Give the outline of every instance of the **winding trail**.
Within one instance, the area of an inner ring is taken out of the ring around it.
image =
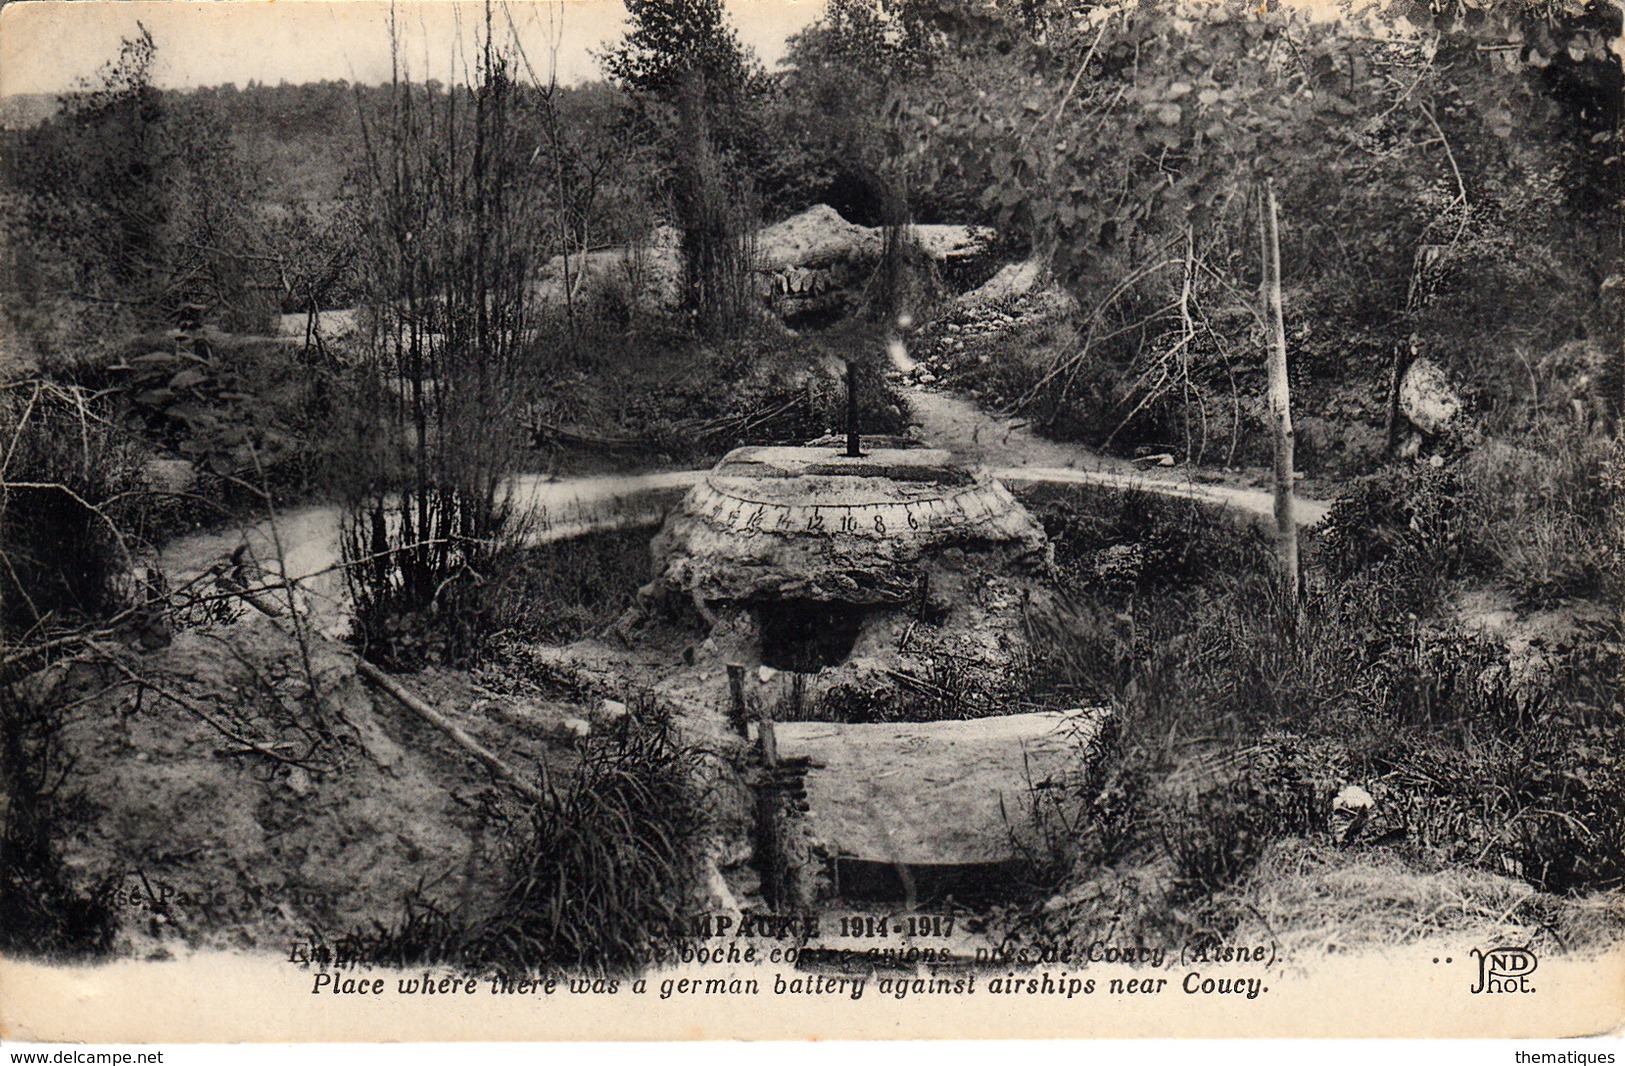
[[[964,398],[916,385],[908,393],[911,410],[923,438],[935,446],[945,448],[963,460],[987,467],[995,477],[1007,482],[1086,485],[1121,490],[1137,490],[1207,503],[1273,522],[1273,493],[1232,484],[1222,475],[1207,471],[1148,471],[1124,460],[1102,457],[1082,445],[1045,439],[1034,434],[1023,421],[1000,418],[985,412]],[[1294,513],[1300,527],[1311,528],[1324,520],[1331,506],[1327,502],[1296,496]]]
[[[1099,456],[1083,446],[1040,438],[1021,421],[996,417],[957,396],[915,385],[907,391],[912,412],[924,441],[946,449],[964,461],[984,466],[1005,483],[1074,485],[1147,492],[1208,503],[1263,521],[1273,520],[1273,496],[1267,491],[1228,483],[1223,475],[1204,471],[1145,471],[1126,461]],[[175,585],[222,567],[237,547],[247,543],[254,559],[272,575],[280,570],[299,586],[318,615],[339,618],[345,613],[340,546],[342,507],[317,503],[282,511],[276,520],[175,538],[159,552],[159,566]],[[542,544],[603,530],[658,525],[669,508],[705,474],[703,470],[558,479],[529,474],[515,479],[514,500],[521,511],[531,510],[538,518],[529,543]],[[1295,514],[1301,527],[1314,527],[1327,516],[1329,503],[1298,496]]]
[[[334,504],[313,504],[286,509],[270,520],[177,537],[160,550],[157,564],[173,586],[225,568],[231,554],[246,544],[253,559],[269,575],[296,583],[322,629],[340,629],[347,612],[340,549],[344,507]],[[514,502],[519,512],[533,514],[535,524],[527,543],[540,544],[573,538],[591,532],[659,524],[670,507],[703,475],[704,471],[669,471],[645,474],[556,479],[541,475],[523,475],[514,480]]]

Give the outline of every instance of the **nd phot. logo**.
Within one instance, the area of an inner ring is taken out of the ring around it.
[[[1531,949],[1503,947],[1486,950],[1472,949],[1470,954],[1477,958],[1479,966],[1478,981],[1470,990],[1471,994],[1531,992],[1536,990],[1527,981],[1539,962]]]

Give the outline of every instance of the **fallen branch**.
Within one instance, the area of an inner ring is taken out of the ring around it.
[[[590,446],[611,449],[628,449],[640,447],[645,443],[639,438],[630,436],[607,436],[594,434],[564,426],[541,422],[531,424],[530,429],[534,439],[538,441],[555,441],[561,443]]]
[[[113,656],[105,655],[103,659],[140,688],[148,690],[186,710],[227,738],[244,747],[275,761],[309,770],[321,768],[282,754],[267,746],[243,736],[187,698],[180,696],[137,673]]]
[[[547,802],[543,792],[530,783],[517,771],[480,744],[465,731],[381,670],[359,657],[352,655],[358,673],[407,708],[444,733],[527,799],[537,803]],[[277,622],[285,615],[278,605],[265,605],[256,597],[242,596],[252,606]],[[545,782],[546,768],[542,762],[542,769]]]
[[[441,731],[526,798],[538,804],[546,803],[543,792],[529,782],[517,771],[480,744],[464,730],[375,666],[357,657],[355,661],[358,672],[401,704]]]

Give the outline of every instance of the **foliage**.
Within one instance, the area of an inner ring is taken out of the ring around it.
[[[1561,422],[1539,427],[1515,447],[1504,442],[1488,441],[1461,461],[1463,535],[1480,568],[1506,581],[1525,605],[1549,605],[1567,597],[1608,593],[1620,572],[1621,550],[1620,536],[1622,459],[1620,442],[1582,431],[1579,427]]]
[[[20,219],[11,252],[36,259],[11,279],[23,307],[63,317],[82,307],[99,319],[115,308],[131,314],[138,326],[174,322],[196,303],[230,328],[266,329],[279,298],[264,258],[247,250],[257,243],[252,182],[238,161],[226,127],[213,115],[195,108],[173,109],[170,98],[151,84],[156,47],[144,27],[93,80],[62,99],[59,114],[24,134],[17,151],[8,153],[6,176]],[[63,340],[95,346],[93,330]]]
[[[827,5],[820,19],[788,41],[787,70],[769,107],[772,125],[783,132],[758,181],[769,204],[785,213],[811,203],[828,203],[846,218],[864,225],[894,224],[894,216],[908,217],[915,209],[934,219],[938,209],[930,189],[914,189],[914,202],[898,206],[890,201],[909,196],[912,172],[901,146],[907,119],[895,106],[905,92],[918,91],[931,73],[937,48],[929,24],[929,6],[912,0],[837,0]]]
[[[611,625],[632,603],[637,589],[649,579],[649,529],[633,528],[572,537],[525,549],[511,557],[500,588],[492,594],[492,631],[520,639],[564,643],[580,639]]]
[[[1394,582],[1409,582],[1416,592],[1404,600],[1407,609],[1424,612],[1434,607],[1444,585],[1464,571],[1466,550],[1461,531],[1461,482],[1455,469],[1408,463],[1392,465],[1377,473],[1354,481],[1332,506],[1317,553],[1332,580],[1347,580],[1382,567]]]
[[[0,630],[10,639],[21,638],[38,628],[103,614],[118,604],[118,581],[133,565],[132,542],[138,531],[140,483],[139,454],[109,420],[108,403],[81,390],[35,381],[11,383],[0,390],[0,437],[7,441],[0,472],[0,566]]]
[[[618,733],[589,745],[571,788],[557,810],[538,808],[533,815],[533,838],[512,851],[510,887],[497,922],[482,938],[518,965],[538,959],[576,969],[613,970],[642,964],[676,924],[686,905],[686,891],[695,876],[702,821],[695,785],[693,755],[680,747],[668,723],[627,721]]]
[[[844,429],[846,391],[840,379],[821,368],[831,354],[851,355],[859,362],[861,421],[867,433],[892,434],[904,431],[902,403],[895,386],[883,379],[885,353],[876,345],[849,347],[827,343],[826,339],[792,335],[769,321],[752,320],[730,337],[712,340],[696,337],[684,322],[642,315],[625,326],[599,320],[583,323],[568,369],[553,373],[539,387],[532,417],[548,425],[569,425],[591,411],[602,433],[620,442],[617,455],[624,461],[703,465],[742,444],[811,440]],[[582,457],[579,449],[560,455],[560,461]],[[585,455],[588,461],[603,462],[600,455]]]
[[[724,336],[748,322],[756,298],[754,274],[754,215],[748,190],[736,176],[731,176],[712,136],[704,99],[703,76],[684,84],[678,106],[678,132],[684,147],[677,159],[672,181],[671,201],[681,232],[684,301],[693,309],[701,334],[710,337]]]
[[[1163,847],[1175,868],[1179,891],[1195,895],[1212,894],[1234,883],[1250,869],[1270,842],[1283,836],[1305,835],[1323,823],[1324,800],[1312,775],[1314,770],[1288,745],[1262,745],[1248,753],[1241,768],[1217,772],[1183,793],[1165,798],[1157,806],[1155,819]]]
[[[247,373],[265,361],[247,357],[241,346],[231,345],[217,354],[205,338],[184,348],[173,344],[136,355],[107,369],[131,405],[130,416],[144,440],[183,455],[217,474],[254,478],[257,470],[282,467],[299,443],[275,420],[276,408],[246,380]]]
[[[9,683],[0,688],[0,790],[7,802],[0,838],[0,905],[7,918],[0,926],[0,947],[9,955],[40,956],[52,961],[103,955],[111,948],[117,922],[103,895],[74,886],[58,852],[58,845],[92,816],[86,796],[66,792],[63,785],[71,769],[60,748],[62,712],[38,694]]]
[[[707,104],[713,107],[737,102],[763,76],[757,63],[740,43],[736,31],[728,24],[721,0],[628,0],[628,28],[625,36],[599,57],[606,75],[629,91],[675,101],[695,74],[702,75]]]
[[[1159,854],[1172,863],[1190,892],[1206,897],[1242,876],[1270,842],[1286,834],[1324,835],[1325,788],[1357,781],[1374,792],[1386,820],[1362,838],[1432,863],[1467,863],[1520,876],[1547,892],[1593,891],[1620,883],[1618,820],[1625,784],[1601,753],[1618,740],[1623,706],[1609,679],[1618,677],[1618,623],[1593,626],[1562,646],[1547,647],[1545,668],[1517,658],[1503,641],[1428,616],[1442,601],[1446,567],[1468,565],[1466,520],[1428,517],[1447,505],[1459,517],[1468,504],[1444,471],[1372,480],[1334,520],[1332,550],[1322,549],[1303,607],[1282,604],[1272,582],[1250,580],[1238,571],[1263,569],[1262,558],[1222,557],[1153,592],[1154,571],[1093,583],[1079,576],[1058,611],[1028,619],[1041,662],[1040,691],[1113,704],[1118,720],[1117,749],[1099,797],[1081,804],[1082,862],[1137,861]],[[1064,573],[1080,576],[1133,540],[1079,519],[1062,508],[1046,514]],[[1354,536],[1361,515],[1379,527],[1369,539]]]
[[[684,304],[695,313],[700,332],[711,337],[727,335],[748,318],[748,307],[755,297],[750,273],[754,251],[750,237],[757,222],[748,174],[762,147],[758,111],[766,80],[754,56],[741,45],[718,0],[681,0],[675,3],[635,0],[628,4],[628,28],[624,37],[599,57],[604,71],[636,104],[635,135],[655,147],[668,178],[662,191],[681,236]]]
[[[1074,340],[1061,340],[1012,400],[1052,430],[1106,445],[1183,447],[1187,455],[1251,455],[1257,417],[1244,397],[1255,390],[1251,290],[1256,281],[1255,190],[1271,180],[1283,206],[1288,324],[1297,384],[1385,389],[1391,358],[1411,339],[1497,396],[1522,371],[1508,350],[1522,344],[1541,350],[1571,336],[1577,320],[1598,337],[1618,329],[1596,315],[1596,281],[1610,272],[1606,202],[1620,166],[1599,116],[1618,111],[1601,89],[1619,82],[1619,64],[1601,52],[1615,14],[1505,5],[1464,20],[1439,5],[1437,25],[1415,30],[1371,14],[1325,19],[1288,7],[1147,2],[1111,9],[1038,4],[934,5],[927,11],[877,1],[841,7],[795,43],[806,59],[785,77],[792,107],[838,92],[857,102],[852,114],[825,108],[841,137],[933,199],[963,188],[982,198],[954,221],[981,213],[1015,242],[1029,241],[1080,303]],[[864,103],[869,83],[883,84],[883,121]],[[924,59],[893,64],[888,49]]]
[[[1330,575],[1341,580],[1382,567],[1393,581],[1408,580],[1416,594],[1406,606],[1417,613],[1433,608],[1447,582],[1466,575],[1482,576],[1509,586],[1524,606],[1550,605],[1566,597],[1594,595],[1605,590],[1621,547],[1610,531],[1619,507],[1618,444],[1568,423],[1549,420],[1539,424],[1516,445],[1491,437],[1447,465],[1399,463],[1351,484],[1331,510],[1320,555]]]
[[[70,139],[68,144],[43,140],[38,146],[56,159],[26,176],[35,180],[33,191],[50,195],[53,191],[43,180],[57,186],[47,208],[75,242],[90,246],[81,261],[97,262],[108,281],[140,290],[156,266],[168,207],[160,192],[164,174],[166,147],[160,140],[164,111],[160,94],[151,84],[151,70],[156,51],[150,32],[140,26],[136,37],[122,41],[119,58],[102,69],[98,84],[89,84],[63,100],[64,119],[51,129]],[[71,173],[67,187],[56,184]]]

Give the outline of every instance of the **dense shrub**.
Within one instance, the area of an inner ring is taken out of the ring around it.
[[[1345,581],[1380,571],[1407,610],[1425,612],[1435,605],[1446,583],[1463,569],[1463,550],[1460,479],[1455,469],[1408,463],[1389,466],[1346,487],[1330,511],[1315,555],[1332,581]]]
[[[395,511],[379,501],[371,510],[347,518],[340,536],[346,562],[345,579],[352,605],[351,637],[363,656],[390,669],[411,670],[432,663],[463,664],[479,660],[491,636],[502,627],[507,579],[519,572],[525,527],[523,518],[513,518],[506,497],[488,529],[501,530],[501,540],[478,536],[480,506],[448,488],[432,493],[419,509],[408,502]]]
[[[603,531],[532,546],[520,544],[521,532],[505,548],[467,557],[461,568],[447,581],[427,607],[415,607],[396,592],[402,577],[397,563],[386,557],[383,577],[375,572],[366,585],[356,587],[358,598],[353,633],[372,659],[405,670],[429,663],[463,664],[479,661],[492,652],[500,641],[567,643],[608,627],[633,603],[635,593],[647,579],[650,566],[648,528]]]
[[[595,533],[527,548],[515,554],[492,608],[497,632],[521,639],[561,643],[578,639],[612,624],[632,603],[637,589],[648,579],[651,566],[648,529],[638,528]]]
[[[1479,503],[1448,468],[1406,467],[1366,481],[1335,513],[1302,604],[1284,603],[1262,557],[1213,554],[1164,587],[1159,572],[1119,566],[1103,581],[1099,561],[1147,551],[1157,527],[1044,511],[1070,591],[1053,610],[1029,612],[1029,628],[1041,665],[1038,696],[1111,700],[1119,721],[1114,767],[1081,819],[1115,828],[1083,830],[1096,863],[1159,854],[1175,868],[1183,892],[1205,896],[1238,879],[1272,839],[1323,832],[1326,797],[1313,788],[1359,780],[1378,790],[1387,820],[1375,837],[1424,861],[1467,863],[1519,876],[1548,891],[1588,891],[1619,884],[1622,783],[1604,753],[1621,738],[1618,624],[1596,624],[1550,652],[1542,668],[1511,660],[1505,640],[1433,616],[1451,587],[1447,578],[1483,566],[1467,535]],[[1221,770],[1201,771],[1215,757]]]
[[[1521,876],[1542,890],[1558,893],[1625,887],[1625,770],[1618,755],[1625,740],[1625,724],[1617,719],[1610,727],[1552,729],[1528,746],[1529,756],[1516,767],[1514,800],[1497,842],[1497,851],[1508,858]]]
[[[71,768],[60,747],[61,712],[37,694],[23,691],[19,685],[0,686],[0,794],[7,800],[0,830],[0,910],[6,917],[0,924],[0,951],[58,959],[99,955],[109,950],[116,928],[116,919],[99,892],[86,892],[72,885],[59,853],[59,845],[87,821],[91,812],[86,796],[65,791],[62,785]]]
[[[1339,580],[1384,568],[1392,581],[1410,587],[1409,609],[1422,613],[1434,606],[1448,581],[1469,574],[1504,583],[1525,606],[1548,605],[1566,597],[1601,593],[1618,568],[1620,541],[1611,531],[1619,516],[1620,444],[1568,424],[1546,422],[1516,442],[1489,439],[1446,465],[1399,463],[1353,483],[1332,508],[1318,557],[1332,578]]]
[[[1193,787],[1157,804],[1155,821],[1164,851],[1173,862],[1179,890],[1192,895],[1211,894],[1233,883],[1246,873],[1269,843],[1282,837],[1305,834],[1323,824],[1324,797],[1300,756],[1288,746],[1269,745],[1253,749],[1239,769],[1213,771]]]
[[[0,436],[9,444],[0,486],[0,594],[0,626],[9,635],[19,635],[41,624],[62,624],[104,613],[117,604],[116,580],[130,569],[143,488],[140,468],[141,452],[109,422],[108,403],[82,390],[37,382],[16,382],[0,390]]]

